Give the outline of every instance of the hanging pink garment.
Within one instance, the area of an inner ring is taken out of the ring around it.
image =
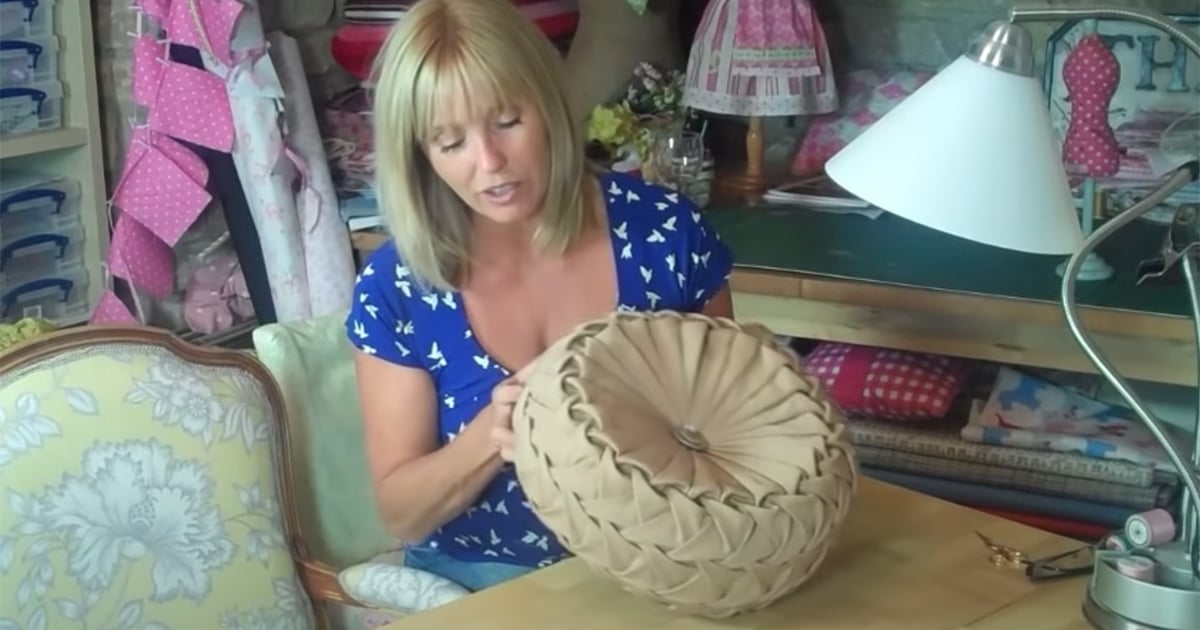
[[[837,109],[838,99],[832,65],[822,27],[808,0],[712,0],[706,9],[692,45],[686,77],[687,104],[705,111],[744,116],[771,116],[825,113]]]
[[[194,270],[188,282],[183,302],[183,312],[185,320],[191,329],[204,334],[210,334],[228,329],[238,322],[247,320],[255,315],[247,286],[236,256],[230,252],[223,252],[214,255],[212,259]]]

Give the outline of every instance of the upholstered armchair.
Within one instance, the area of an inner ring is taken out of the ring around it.
[[[164,332],[146,328],[90,327],[57,332],[26,341],[0,354],[0,611],[0,629],[136,628],[142,630],[265,628],[304,630],[328,626],[311,601],[327,594],[306,589],[296,562],[304,558],[290,478],[283,399],[269,372],[248,353],[191,346]]]
[[[426,572],[403,567],[400,546],[381,526],[366,466],[361,411],[358,405],[351,347],[345,336],[340,314],[284,324],[270,324],[257,328],[252,335],[256,353],[278,381],[287,407],[301,527],[311,556],[303,568],[315,582],[340,586],[347,595],[341,606],[329,606],[335,625],[348,628],[372,628],[412,612],[440,605],[468,594],[459,584]]]

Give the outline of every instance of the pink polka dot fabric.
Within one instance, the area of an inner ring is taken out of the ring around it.
[[[160,134],[154,134],[151,130],[146,129],[147,134],[152,134],[152,139],[149,144],[155,147],[168,157],[198,185],[206,186],[209,175],[208,169],[203,159],[186,147],[168,136]]]
[[[157,298],[167,298],[175,289],[175,264],[173,248],[212,200],[206,188],[209,172],[203,160],[179,140],[227,153],[232,151],[235,134],[231,108],[223,74],[170,61],[167,51],[172,42],[199,48],[227,66],[234,65],[230,42],[245,5],[237,0],[133,0],[136,9],[153,23],[134,38],[133,100],[148,110],[147,125],[134,127],[126,153],[124,170],[111,203],[119,210],[108,254],[109,273]],[[130,321],[134,319],[116,295],[106,291],[93,313],[93,321]]]
[[[209,173],[207,167],[203,160],[188,148],[166,135],[156,132],[145,126],[133,127],[129,145],[127,149],[122,177],[118,184],[118,189],[146,148],[152,146],[156,148],[168,157],[198,185],[204,188],[207,184]]]
[[[133,47],[133,62],[132,93],[134,101],[140,105],[149,107],[154,104],[157,90],[161,79],[164,61],[167,57],[165,42],[158,41],[154,36],[142,35],[135,39]]]
[[[166,19],[168,15],[168,11],[171,4],[171,0],[135,0],[138,7],[147,15],[158,21],[162,21]],[[185,0],[176,4],[187,4]]]
[[[101,296],[89,319],[89,324],[120,323],[138,323],[136,319],[121,300],[110,290],[105,290]]]
[[[1116,58],[1097,34],[1089,34],[1081,38],[1064,62],[1063,79],[1068,92],[1068,101],[1070,105],[1070,119],[1064,141],[1064,156],[1069,163],[1083,168],[1087,175],[1094,177],[1112,176],[1119,171],[1121,150],[1109,121],[1108,108],[1119,81],[1120,66]]]
[[[130,215],[123,214],[118,217],[114,231],[108,259],[109,267],[113,275],[125,279],[134,286],[157,298],[165,298],[174,290],[175,263],[172,249]]]
[[[244,7],[238,0],[206,0],[195,5],[205,32],[203,38],[198,31],[196,16],[186,0],[178,0],[172,3],[166,21],[172,40],[212,54],[224,64],[228,66],[233,64],[230,44],[234,27]]]
[[[233,147],[234,131],[230,106],[224,83],[219,77],[207,71],[175,62],[168,62],[165,67],[155,103],[150,112],[149,121],[151,128],[171,136],[223,152],[229,153]]]
[[[142,155],[132,167],[113,200],[114,204],[147,228],[168,245],[173,246],[200,215],[211,199],[211,195],[199,185],[171,159],[156,147],[151,146],[143,150]]]

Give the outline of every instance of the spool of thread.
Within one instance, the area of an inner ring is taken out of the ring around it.
[[[1169,512],[1160,508],[1132,515],[1127,519],[1124,530],[1125,538],[1136,548],[1143,549],[1170,542],[1174,538],[1176,531],[1175,523]]]
[[[1100,542],[1100,548],[1108,550],[1126,552],[1130,551],[1132,547],[1121,532],[1113,532],[1103,538]]]
[[[1117,559],[1116,566],[1117,571],[1123,575],[1140,581],[1152,583],[1155,583],[1156,566],[1155,562],[1149,558],[1141,556],[1125,556]]]

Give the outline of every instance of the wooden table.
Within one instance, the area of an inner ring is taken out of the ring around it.
[[[714,630],[725,629],[916,630],[969,629],[976,630],[1083,630],[1089,627],[1079,612],[1087,578],[1078,577],[1040,583],[1029,582],[1020,570],[992,565],[976,531],[1037,558],[1077,548],[1078,542],[876,481],[863,479],[852,510],[833,551],[814,578],[792,595],[763,610],[719,621],[678,615],[620,589],[613,582],[595,575],[580,561],[574,559],[384,626],[384,630],[508,629],[567,630]]]

